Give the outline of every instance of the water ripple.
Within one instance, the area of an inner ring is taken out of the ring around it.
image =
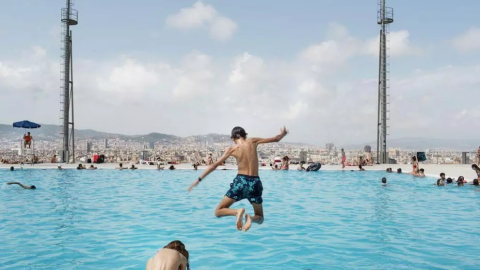
[[[183,240],[191,255],[191,269],[428,269],[480,269],[479,249],[480,192],[473,186],[458,187],[454,186],[436,187],[432,178],[416,179],[410,176],[379,172],[321,171],[314,173],[261,171],[264,190],[265,223],[259,226],[255,224],[248,233],[236,232],[235,218],[216,218],[213,212],[235,175],[235,171],[218,171],[210,176],[190,194],[185,191],[200,172],[190,171],[124,171],[28,170],[12,172],[0,170],[0,270],[15,269],[144,269],[147,260],[160,248],[173,239]],[[38,186],[35,191],[5,185],[10,180]],[[252,214],[252,207],[245,201],[234,205],[244,207]],[[388,179],[388,186],[382,186],[379,179],[385,175]]]

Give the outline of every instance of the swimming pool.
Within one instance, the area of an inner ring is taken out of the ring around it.
[[[455,186],[437,187],[433,178],[416,179],[410,176],[379,172],[321,171],[317,172],[277,171],[262,171],[265,223],[253,226],[248,233],[236,231],[234,217],[216,219],[214,209],[229,187],[237,171],[215,171],[189,195],[186,191],[191,182],[199,176],[200,171],[158,171],[148,170],[126,171],[101,170],[91,171],[61,170],[27,170],[12,172],[0,169],[0,269],[144,269],[147,261],[160,248],[175,239],[183,241],[190,253],[191,269],[198,269],[480,269],[480,194],[475,187],[468,185],[460,188]],[[37,190],[24,190],[3,184],[8,180],[37,185]],[[383,187],[379,181],[385,175],[389,184]],[[239,203],[252,213],[251,206],[246,201]]]

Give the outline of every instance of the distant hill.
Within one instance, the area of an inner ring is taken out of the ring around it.
[[[407,138],[387,139],[387,148],[398,148],[406,150],[419,150],[434,149],[457,150],[470,151],[478,149],[480,145],[480,139],[445,139],[425,138],[405,137]],[[343,148],[348,149],[362,149],[366,145],[370,145],[372,149],[376,149],[376,141],[363,144],[350,145]]]

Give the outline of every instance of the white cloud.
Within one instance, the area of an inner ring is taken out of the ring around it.
[[[473,51],[480,50],[480,28],[471,28],[464,33],[453,39],[452,43],[455,48],[462,52],[468,52]]]
[[[183,29],[192,29],[200,27],[210,22],[217,16],[217,12],[211,5],[207,5],[198,0],[192,7],[182,9],[176,14],[171,15],[167,17],[166,22],[167,26]]]
[[[409,40],[410,35],[407,30],[403,30],[399,31],[391,31],[388,37],[387,44],[388,52],[391,57],[395,57],[413,55],[418,55],[422,53],[421,49],[411,44],[410,39]],[[379,46],[380,38],[378,35],[376,38],[370,39],[365,42],[364,47],[364,52],[378,57],[379,53]]]
[[[226,40],[230,38],[232,38],[231,37],[238,27],[236,23],[230,19],[225,17],[219,17],[215,18],[210,27],[210,32],[211,36],[218,40]]]
[[[189,29],[208,28],[212,38],[223,41],[231,38],[238,27],[236,23],[232,20],[219,14],[213,6],[204,3],[198,0],[192,7],[181,9],[177,14],[169,15],[166,20],[167,27],[168,26],[181,29]]]
[[[294,61],[275,61],[247,52],[232,56],[229,64],[211,55],[195,51],[186,55],[178,61],[164,61],[142,60],[132,57],[121,57],[99,61],[80,59],[75,60],[76,126],[126,134],[140,134],[154,131],[182,135],[198,134],[211,132],[226,133],[234,125],[243,125],[252,135],[267,136],[284,124],[292,131],[288,139],[322,144],[327,141],[338,143],[368,142],[376,138],[377,82],[375,73],[365,78],[354,79],[343,71],[335,68],[348,66],[353,58],[364,53],[362,45],[366,42],[350,36],[344,27],[333,24],[329,30],[327,41],[305,48]],[[474,97],[480,87],[480,67],[474,66],[462,67],[448,66],[433,70],[412,70],[411,74],[400,77],[393,75],[391,82],[390,132],[394,137],[409,136],[440,137],[457,136],[459,130],[472,134],[480,133],[480,126],[471,124],[480,121],[480,109]],[[58,123],[59,63],[57,55],[52,56],[42,47],[30,49],[29,54],[9,62],[0,59],[0,123],[35,117],[35,121],[46,123]],[[18,104],[22,104],[22,110],[17,110]],[[312,64],[318,68],[312,70]]]

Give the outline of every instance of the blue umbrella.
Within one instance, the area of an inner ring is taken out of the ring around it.
[[[23,121],[21,121],[13,123],[13,127],[16,128],[32,129],[39,128],[42,126],[36,123],[25,120]]]

